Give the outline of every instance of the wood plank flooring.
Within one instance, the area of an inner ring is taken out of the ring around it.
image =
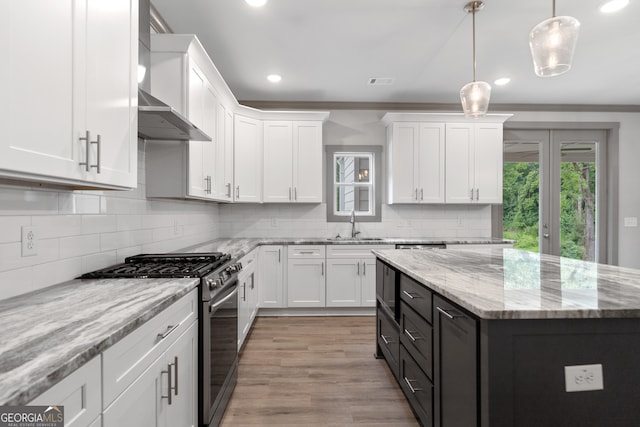
[[[258,317],[240,358],[238,382],[221,423],[221,427],[256,426],[388,426],[419,426],[384,360],[374,358],[376,330],[375,317],[362,317]]]

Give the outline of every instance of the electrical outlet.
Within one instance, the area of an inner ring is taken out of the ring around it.
[[[21,231],[21,238],[22,256],[24,257],[37,255],[37,232],[36,227],[32,226],[22,226]]]
[[[567,392],[572,392],[598,390],[603,390],[603,373],[601,364],[593,364],[589,365],[583,365],[565,366],[565,383]]]
[[[636,217],[624,217],[624,227],[637,227],[638,225],[638,218]]]

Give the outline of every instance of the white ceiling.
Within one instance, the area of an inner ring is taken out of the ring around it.
[[[153,4],[176,33],[193,33],[197,35],[237,98],[248,101],[374,102],[459,103],[459,89],[472,79],[472,16],[464,11],[465,0],[269,0],[263,8],[253,8],[241,0],[152,0]],[[581,27],[572,69],[564,75],[548,78],[537,77],[534,73],[528,45],[528,33],[534,25],[552,15],[552,0],[486,0],[484,9],[476,15],[477,63],[478,79],[492,84],[492,104],[571,104],[640,105],[640,0],[631,0],[627,9],[606,16],[597,10],[603,0],[557,0],[557,15],[569,15],[579,19]],[[393,77],[396,82],[390,86],[368,86],[370,77]],[[511,76],[511,83],[501,88],[492,82],[501,76]],[[273,72],[284,76],[279,84],[270,84],[265,77]]]

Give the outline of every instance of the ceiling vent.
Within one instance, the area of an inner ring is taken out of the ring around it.
[[[395,78],[386,77],[384,78],[369,78],[368,83],[368,85],[390,85],[394,84]]]

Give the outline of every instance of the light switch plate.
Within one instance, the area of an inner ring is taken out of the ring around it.
[[[567,392],[573,392],[599,390],[603,390],[603,373],[601,364],[593,364],[589,365],[581,365],[565,366],[565,383]]]
[[[636,217],[624,217],[624,226],[627,227],[637,227],[638,225],[638,218]]]

